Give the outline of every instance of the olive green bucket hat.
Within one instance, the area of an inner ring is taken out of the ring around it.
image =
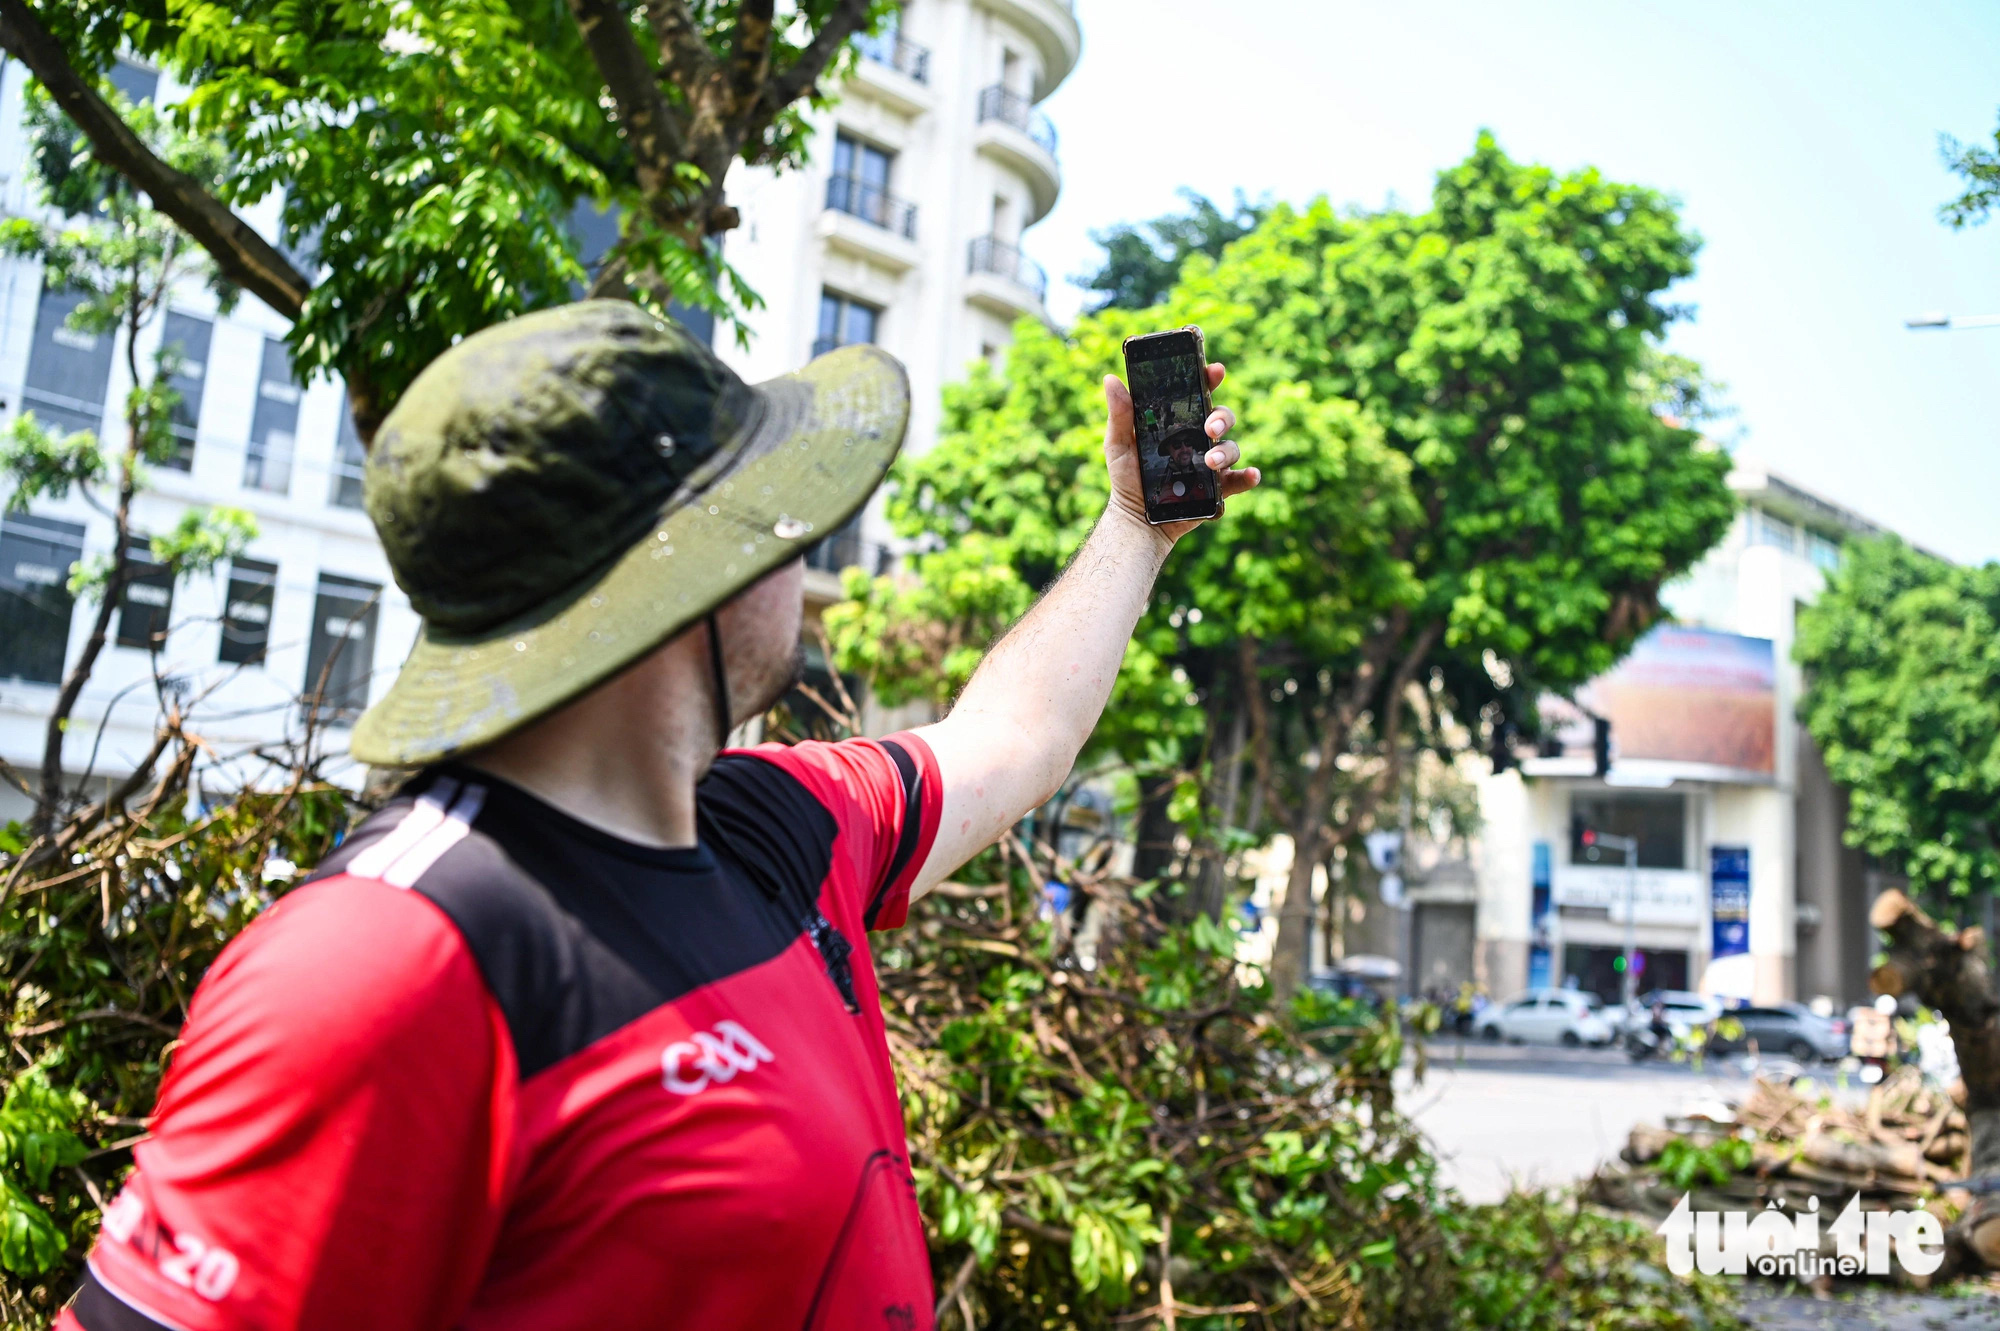
[[[874,346],[841,347],[792,374],[748,386],[680,326],[623,301],[594,300],[521,317],[468,338],[426,367],[384,422],[368,457],[364,499],[399,584],[424,622],[397,680],[356,724],[350,751],[368,764],[414,767],[483,745],[578,697],[678,633],[854,516],[881,481],[903,441],[910,407],[907,379],[899,361]]]

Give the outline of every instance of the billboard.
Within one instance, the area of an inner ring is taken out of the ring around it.
[[[1775,773],[1777,703],[1775,659],[1771,640],[1667,624],[1647,632],[1619,666],[1585,686],[1576,696],[1583,709],[1610,718],[1617,761],[1654,760],[1685,762],[1767,776]],[[1544,714],[1556,724],[1566,755],[1590,754],[1590,723],[1564,704],[1555,701]]]

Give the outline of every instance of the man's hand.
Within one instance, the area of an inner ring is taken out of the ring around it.
[[[1156,575],[1172,544],[1199,522],[1147,524],[1130,396],[1116,377],[1108,377],[1106,450],[1112,493],[1103,517],[1056,584],[989,652],[946,719],[917,731],[937,758],[944,788],[942,815],[936,840],[913,885],[913,898],[938,883],[1060,788],[1105,707],[1136,621],[1148,603]],[[1236,444],[1223,438],[1235,424],[1233,412],[1219,407],[1208,417],[1206,462],[1217,474],[1223,497],[1245,492],[1260,482],[1257,468],[1232,469],[1240,456]],[[1207,367],[1211,389],[1224,379],[1222,365]]]
[[[1132,399],[1125,385],[1115,376],[1107,375],[1103,385],[1108,409],[1105,454],[1112,486],[1111,509],[1121,515],[1147,524],[1144,490],[1135,433]],[[1234,468],[1241,455],[1237,445],[1224,437],[1234,428],[1235,416],[1229,408],[1216,406],[1205,423],[1206,436],[1214,442],[1203,460],[1217,475],[1222,500],[1255,487],[1262,478],[1257,467]],[[1170,545],[1201,523],[1198,519],[1152,527]],[[1223,382],[1226,371],[1221,363],[1207,365],[1208,385],[1211,392]]]

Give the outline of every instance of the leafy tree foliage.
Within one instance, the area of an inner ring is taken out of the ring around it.
[[[137,343],[181,283],[216,276],[202,254],[128,182],[84,153],[71,154],[67,125],[40,96],[29,97],[28,121],[43,201],[70,214],[56,223],[17,216],[0,223],[0,251],[41,261],[45,285],[80,296],[67,324],[81,332],[122,338],[130,383],[124,410],[125,446],[114,454],[93,431],[53,433],[26,410],[0,431],[0,479],[12,483],[3,507],[20,512],[40,496],[60,498],[75,490],[113,521],[113,549],[73,569],[69,591],[98,602],[90,634],[65,674],[47,723],[33,819],[43,853],[53,851],[53,828],[65,809],[63,750],[71,715],[107,639],[111,618],[135,570],[131,559],[132,509],[148,465],[167,461],[177,445],[171,414],[179,397],[169,385],[178,349],[163,347],[149,377],[142,372]],[[171,579],[206,572],[240,552],[258,534],[254,519],[237,508],[190,508],[171,532],[150,538],[150,554]],[[134,130],[152,142],[154,152],[192,179],[213,179],[220,173],[220,154],[212,141],[174,130],[149,105],[126,109]],[[235,292],[222,284],[225,304]]]
[[[271,787],[204,804],[188,781],[201,745],[168,718],[157,753],[158,777],[142,772],[96,803],[67,817],[57,831],[62,854],[37,858],[27,829],[0,826],[0,982],[11,1049],[0,1131],[0,1325],[39,1326],[72,1293],[104,1202],[116,1191],[154,1101],[169,1046],[186,1020],[188,998],[224,945],[331,847],[346,819],[347,795],[319,780],[310,763],[276,770]]]
[[[1219,260],[1227,245],[1252,232],[1268,210],[1267,204],[1249,204],[1239,191],[1232,211],[1226,214],[1213,201],[1185,187],[1179,191],[1189,206],[1185,213],[1169,214],[1139,224],[1123,223],[1091,233],[1091,239],[1106,252],[1099,269],[1078,279],[1087,290],[1099,293],[1089,308],[1094,312],[1109,308],[1142,309],[1164,302],[1178,279],[1185,260],[1196,253]]]
[[[793,167],[805,156],[804,106],[825,104],[820,80],[853,58],[847,42],[895,8],[889,0],[800,0],[780,18],[772,0],[428,0],[302,4],[281,0],[0,0],[0,42],[43,82],[101,163],[136,183],[215,260],[222,274],[295,322],[289,339],[298,370],[343,373],[364,440],[414,375],[457,337],[526,310],[563,302],[587,284],[599,294],[626,293],[663,309],[669,298],[727,315],[755,302],[709,241],[738,224],[722,188],[731,162]],[[159,62],[193,87],[176,120],[222,145],[224,170],[200,180],[150,150],[105,98],[107,70],[122,47]],[[597,273],[586,272],[572,218],[578,206],[619,209],[622,238]],[[263,240],[239,211],[281,193],[281,249]]]
[[[1824,753],[1829,772],[1850,794],[1847,841],[1899,867],[1940,906],[1953,899],[2000,891],[2000,564],[1958,567],[1886,537],[1849,548],[1847,560],[1820,597],[1800,613],[1795,655],[1807,674],[1799,715]]]
[[[1961,229],[1986,221],[1995,206],[2000,206],[2000,129],[1996,129],[1991,146],[1977,142],[1964,143],[1949,135],[1940,136],[1940,150],[1946,165],[1965,182],[1964,192],[1940,208],[1940,216],[1950,226]]]
[[[1071,876],[1090,904],[1083,929],[1035,914],[1048,858],[1012,848],[984,856],[961,876],[988,885],[930,897],[913,911],[913,928],[882,939],[883,1000],[937,1285],[939,1326],[1110,1328],[1123,1325],[1452,1328],[1735,1326],[1721,1282],[1664,1278],[1648,1231],[1538,1194],[1516,1194],[1493,1206],[1469,1207],[1440,1183],[1430,1148],[1396,1104],[1392,1083],[1409,1052],[1423,1077],[1422,1033],[1436,1029],[1437,1012],[1422,1008],[1411,1019],[1307,992],[1281,1005],[1262,976],[1237,966],[1234,931],[1202,915],[1170,928],[1131,900],[1132,884],[1090,873]]]
[[[1219,397],[1239,410],[1238,438],[1268,481],[1175,551],[1137,633],[1096,745],[1128,763],[1175,769],[1206,810],[1197,823],[1290,833],[1297,848],[1274,977],[1285,990],[1303,965],[1312,869],[1368,828],[1418,751],[1500,747],[1535,727],[1534,698],[1569,690],[1609,667],[1658,615],[1657,591],[1723,534],[1733,510],[1723,457],[1664,414],[1699,399],[1699,381],[1656,354],[1655,340],[1677,313],[1663,293],[1692,270],[1696,244],[1663,196],[1584,171],[1566,175],[1513,161],[1483,135],[1470,157],[1439,175],[1430,210],[1342,216],[1322,199],[1300,210],[1280,205],[1216,262],[1193,257],[1168,302],[1142,312],[1111,308],[1082,320],[1066,339],[1024,322],[1003,377],[981,369],[947,397],[944,437],[932,452],[903,464],[889,512],[904,535],[940,549],[976,533],[1025,588],[1043,587],[1080,543],[1103,503],[1101,376],[1117,368],[1121,337],[1162,326],[1197,322],[1231,375]],[[953,684],[934,661],[869,659],[864,643],[918,640],[940,621],[969,636],[994,617],[966,613],[931,575],[935,553],[914,561],[930,602],[919,615],[893,579],[854,584],[855,600],[828,620],[844,668],[869,667],[942,697]]]

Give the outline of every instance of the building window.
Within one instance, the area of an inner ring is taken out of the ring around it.
[[[115,640],[119,646],[158,651],[163,648],[170,626],[173,586],[171,571],[154,561],[149,539],[136,535],[130,538],[127,549],[127,580],[121,593]]]
[[[67,588],[69,570],[82,556],[83,525],[19,514],[0,519],[0,678],[48,684],[60,683],[66,658],[73,600]]]
[[[1637,839],[1639,868],[1678,869],[1686,868],[1686,796],[1678,793],[1652,792],[1619,792],[1615,793],[1576,793],[1572,798],[1573,821],[1578,827],[1591,828],[1598,832]],[[1579,837],[1572,835],[1569,862],[1574,865],[1624,866],[1624,854],[1584,845]]]
[[[185,472],[191,470],[212,336],[212,323],[208,320],[170,309],[166,317],[162,343],[163,350],[171,350],[177,366],[167,383],[179,395],[171,413],[170,428],[175,440],[173,452],[160,465]]]
[[[283,494],[289,490],[301,394],[293,380],[287,349],[280,339],[266,338],[243,480],[244,486]]]
[[[1792,523],[1757,509],[1750,509],[1747,514],[1748,532],[1748,543],[1753,546],[1767,546],[1790,552],[1796,552],[1798,545],[1798,530]]]
[[[878,308],[831,291],[823,290],[820,308],[818,331],[812,354],[816,356],[841,346],[876,342],[881,312]]]
[[[41,294],[22,396],[24,410],[32,411],[43,426],[61,433],[101,430],[113,357],[113,335],[85,333],[69,326],[68,319],[83,298],[82,294],[45,288]]]
[[[239,558],[232,562],[226,597],[218,659],[224,663],[241,664],[262,664],[268,646],[277,577],[277,565]]]
[[[156,95],[159,76],[157,72],[142,67],[128,60],[121,58],[115,61],[109,73],[109,80],[126,101],[134,106],[153,99]]]
[[[1837,571],[1842,561],[1841,548],[1837,543],[1817,534],[1808,534],[1808,557],[1812,563],[1825,572]]]
[[[335,456],[330,501],[332,505],[360,509],[363,505],[363,484],[366,456],[353,419],[351,401],[343,405]]]
[[[322,573],[319,580],[303,691],[309,706],[316,702],[321,719],[336,724],[350,724],[367,706],[381,589],[379,585]]]
[[[832,176],[829,180],[826,205],[829,209],[851,215],[914,240],[915,207],[889,194],[892,155],[842,133],[836,136]]]

